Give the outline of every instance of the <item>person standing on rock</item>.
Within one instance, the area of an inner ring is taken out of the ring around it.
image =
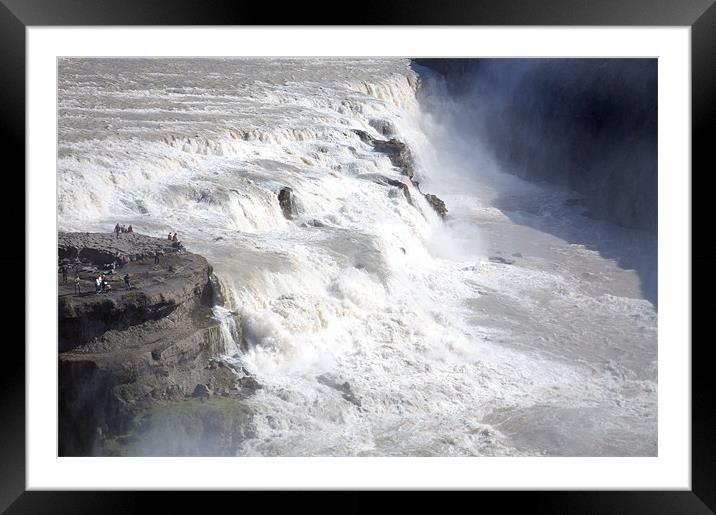
[[[96,278],[95,285],[95,292],[96,294],[100,294],[102,286],[102,281],[101,276],[99,276]]]
[[[74,285],[74,291],[77,296],[81,295],[80,281],[80,277],[77,273],[75,278]]]
[[[114,229],[115,234],[117,239],[119,237],[120,229],[121,231],[119,223],[117,223]]]
[[[159,264],[160,260],[159,259],[159,250],[155,250],[154,260],[154,264],[156,265]]]
[[[125,290],[131,290],[131,287],[130,280],[128,272],[124,277],[123,279],[124,279]]]
[[[133,229],[131,224],[130,224],[127,229],[127,233],[133,233]]]

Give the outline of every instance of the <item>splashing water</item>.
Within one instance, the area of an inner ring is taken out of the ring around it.
[[[439,81],[424,76],[421,82],[407,59],[241,59],[81,60],[60,61],[58,188],[60,230],[110,231],[118,219],[157,237],[177,230],[189,250],[206,256],[231,292],[227,307],[216,307],[227,351],[264,386],[249,399],[257,436],[242,443],[242,455],[654,455],[656,451],[656,310],[640,293],[638,276],[601,252],[563,235],[589,232],[606,247],[634,245],[638,234],[585,218],[567,203],[571,193],[524,182],[503,174],[484,152],[449,130],[443,116],[456,107],[441,97]],[[421,192],[385,156],[360,139],[354,128],[380,139],[398,138],[410,147]],[[446,202],[450,216],[443,223],[420,192],[435,193]],[[277,196],[284,186],[294,191],[295,217],[285,218]],[[248,350],[241,353],[231,309],[239,313]],[[412,201],[401,190],[381,178],[404,181]],[[419,98],[430,79],[430,102]]]

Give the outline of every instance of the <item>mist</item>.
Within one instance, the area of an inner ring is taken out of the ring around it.
[[[140,236],[166,239],[167,231],[178,231],[188,259],[205,259],[222,294],[210,316],[202,304],[196,326],[188,327],[180,316],[101,335],[108,342],[87,342],[61,354],[65,404],[87,411],[82,439],[96,435],[98,455],[363,456],[648,456],[657,454],[657,387],[656,236],[649,223],[651,170],[648,165],[648,109],[636,100],[651,91],[638,72],[600,61],[448,60],[429,68],[411,59],[63,59],[59,68],[58,226],[65,232],[109,234],[117,221],[130,224]],[[105,296],[74,297],[67,285],[67,303],[92,306]],[[154,355],[144,343],[151,338],[178,350]],[[73,389],[97,385],[99,394],[76,395]],[[173,279],[180,267],[175,267],[158,266],[158,272]],[[115,300],[135,293],[117,290]],[[197,267],[203,289],[207,274]],[[185,347],[195,359],[185,364]],[[159,301],[167,286],[157,284]]]
[[[597,250],[605,257],[616,260],[622,268],[638,271],[642,285],[642,292],[653,304],[657,305],[657,239],[658,215],[657,136],[657,61],[653,59],[415,59],[413,67],[423,79],[421,105],[431,121],[427,128],[440,155],[442,173],[453,173],[452,183],[463,190],[476,180],[480,184],[472,189],[483,189],[486,181],[493,187],[493,205],[515,221],[555,235],[567,241]],[[564,205],[573,208],[579,217],[597,220],[594,224],[545,223],[544,218],[523,215],[538,212],[558,216],[563,207],[531,202],[527,205],[514,201],[524,187],[514,176],[534,184],[546,184],[564,192]]]
[[[657,231],[657,61],[653,59],[510,59],[432,60],[424,59],[417,62],[444,73],[449,94],[462,106],[451,121],[460,132],[481,141],[506,172],[535,181],[542,180],[568,187],[584,195],[589,209],[593,215],[627,227]]]

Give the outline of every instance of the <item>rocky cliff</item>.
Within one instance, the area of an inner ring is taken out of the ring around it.
[[[481,141],[485,150],[491,153],[503,170],[529,180],[550,182],[570,188],[584,195],[584,202],[591,215],[623,226],[657,232],[657,59],[415,59],[416,70],[427,77],[426,68],[443,76],[450,96],[460,106],[454,124],[456,131],[466,137]]]
[[[101,234],[76,233],[59,235],[58,248],[60,266],[67,269],[67,284],[60,278],[58,306],[59,353],[59,455],[218,455],[231,454],[249,427],[250,415],[240,401],[259,387],[242,368],[220,357],[235,352],[243,343],[240,319],[234,314],[231,338],[214,314],[213,306],[221,302],[221,292],[211,266],[204,258],[168,241],[137,234]],[[94,279],[104,269],[113,292],[95,294]],[[126,264],[113,272],[111,264],[118,252],[126,257]],[[80,277],[80,294],[73,291],[76,276]],[[128,274],[131,288],[126,288],[123,277]]]

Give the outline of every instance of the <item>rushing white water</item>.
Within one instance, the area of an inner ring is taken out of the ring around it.
[[[421,106],[416,97],[419,81],[408,60],[245,59],[61,60],[59,70],[58,208],[60,230],[111,231],[118,220],[157,237],[176,230],[189,250],[206,256],[232,294],[230,309],[240,312],[249,350],[227,349],[264,387],[249,399],[256,437],[243,442],[241,455],[656,455],[656,310],[642,295],[637,273],[623,268],[604,250],[654,244],[648,237],[581,216],[577,207],[565,205],[570,193],[521,181],[501,173],[483,152],[449,131],[445,117],[454,107],[442,99],[437,83]],[[361,129],[382,140],[381,126],[389,126],[412,150],[422,191],[438,194],[446,203],[450,217],[443,223],[412,184],[413,207],[398,188],[375,182],[381,176],[405,180],[386,156],[364,143],[351,129]],[[284,185],[294,190],[298,217],[285,219],[276,195]],[[219,307],[214,312],[231,338],[231,316]],[[338,386],[348,381],[352,397]]]

